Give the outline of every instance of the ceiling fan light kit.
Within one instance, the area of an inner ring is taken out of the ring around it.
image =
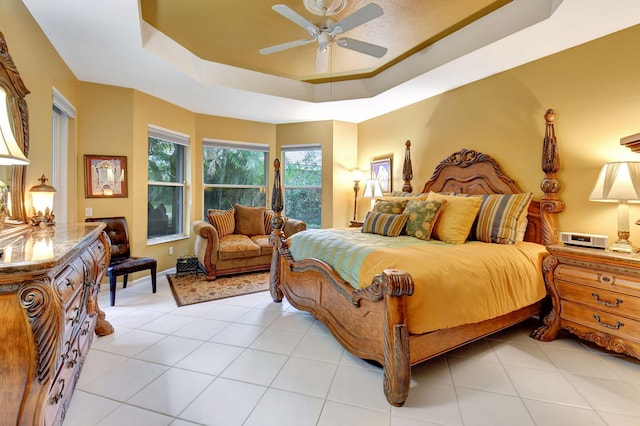
[[[345,37],[337,38],[335,37],[379,17],[384,14],[383,8],[374,3],[370,3],[347,16],[337,22],[332,19],[325,17],[340,12],[346,5],[346,0],[304,0],[305,7],[313,13],[323,16],[324,20],[317,25],[302,16],[286,5],[272,5],[273,10],[297,25],[305,29],[312,38],[296,40],[258,50],[261,54],[266,55],[315,42],[319,43],[316,55],[315,72],[320,73],[326,71],[329,63],[328,57],[331,46],[334,42],[340,47],[378,58],[382,57],[387,53],[387,48],[370,43]],[[316,13],[310,9],[314,7],[322,13]]]
[[[318,16],[331,16],[340,13],[346,6],[348,0],[304,0],[303,2],[305,7],[309,12]]]

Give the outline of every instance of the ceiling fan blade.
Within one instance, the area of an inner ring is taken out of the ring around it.
[[[315,42],[315,39],[301,39],[265,48],[259,50],[259,53],[266,55],[274,53],[288,49],[304,45]]]
[[[332,34],[341,34],[383,15],[384,13],[383,9],[375,3],[369,3],[369,4],[357,10],[341,20],[334,25],[331,31]]]
[[[314,36],[320,31],[318,27],[314,24],[293,10],[288,6],[279,4],[271,7],[276,12],[308,31],[310,35]]]
[[[315,73],[322,73],[328,70],[329,61],[330,45],[325,46],[327,47],[319,47],[316,54]]]
[[[379,58],[383,57],[387,53],[387,48],[373,44],[349,38],[343,37],[336,41],[339,46],[358,52]]]

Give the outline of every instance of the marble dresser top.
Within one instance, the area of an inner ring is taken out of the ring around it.
[[[27,226],[11,231],[3,231],[0,235],[0,248],[5,250],[0,260],[0,274],[6,274],[20,272],[26,272],[38,270],[47,270],[61,264],[98,237],[105,225],[99,222],[68,225],[57,225],[46,228]]]

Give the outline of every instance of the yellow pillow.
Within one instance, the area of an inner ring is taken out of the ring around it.
[[[426,201],[446,201],[446,205],[436,221],[432,233],[431,237],[451,244],[461,244],[465,242],[469,234],[482,202],[482,198],[473,196],[469,197],[461,197],[430,192]]]

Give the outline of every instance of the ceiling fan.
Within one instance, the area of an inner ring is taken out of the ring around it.
[[[386,54],[387,48],[366,42],[346,37],[336,38],[337,36],[383,15],[383,9],[375,3],[370,3],[337,22],[326,16],[334,13],[327,13],[327,7],[323,7],[324,12],[321,20],[316,25],[293,10],[289,6],[279,4],[271,7],[274,11],[308,31],[311,38],[297,40],[265,48],[258,50],[261,54],[265,55],[316,42],[318,43],[315,67],[316,74],[327,70],[329,61],[329,52],[332,43],[344,48],[375,57],[380,58]],[[322,0],[315,0],[321,5],[326,2]]]

